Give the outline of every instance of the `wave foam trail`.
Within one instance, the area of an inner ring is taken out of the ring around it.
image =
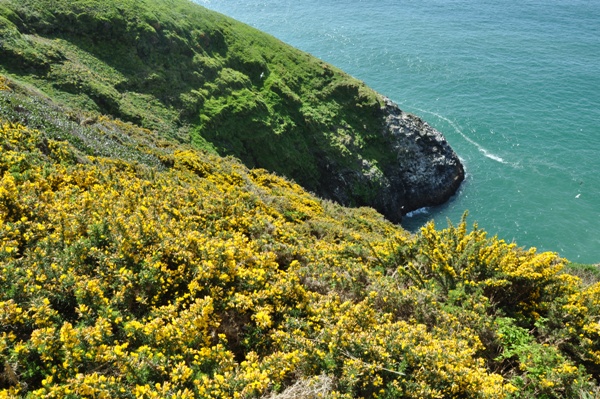
[[[468,142],[474,146],[486,157],[500,163],[505,164],[510,164],[499,156],[492,153],[485,148],[480,144],[475,141],[466,135],[458,126],[455,122],[441,115],[434,112],[423,110],[424,109],[414,108],[418,111],[432,115],[446,122],[458,133]]]
[[[429,208],[427,207],[423,207],[407,213],[405,216],[410,218],[418,215],[428,214],[429,212]]]

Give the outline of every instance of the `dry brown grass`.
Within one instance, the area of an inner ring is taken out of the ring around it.
[[[331,377],[327,375],[321,375],[308,379],[303,379],[299,380],[293,385],[289,387],[280,393],[271,393],[267,396],[265,396],[261,399],[321,399],[326,398],[331,391],[333,386],[333,381]]]

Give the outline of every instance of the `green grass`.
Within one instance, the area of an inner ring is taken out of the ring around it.
[[[363,158],[380,165],[392,160],[387,145],[377,137],[382,128],[381,99],[375,92],[345,73],[268,35],[186,0],[157,1],[39,0],[1,0],[0,5],[0,70],[10,76],[35,85],[51,97],[74,108],[111,115],[159,132],[167,138],[237,157],[250,167],[262,167],[294,179],[309,190],[328,196],[325,176],[333,168],[359,172]],[[368,202],[361,193],[369,192],[370,187],[357,187],[351,203],[362,204]]]
[[[77,109],[61,106],[42,96],[35,89],[13,82],[13,91],[0,91],[0,116],[3,120],[25,125],[33,129],[38,129],[44,131],[47,139],[53,140],[68,141],[74,147],[76,156],[80,162],[85,162],[85,156],[99,156],[120,159],[142,164],[162,170],[166,167],[164,157],[170,153],[172,144],[152,131],[138,128],[132,124],[93,114]]]

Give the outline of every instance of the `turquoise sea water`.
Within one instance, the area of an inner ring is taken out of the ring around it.
[[[523,246],[558,252],[573,262],[600,263],[600,1],[594,0],[306,0],[195,0],[199,4],[247,23],[339,67],[398,103],[402,109],[420,116],[442,132],[463,161],[467,170],[467,178],[459,193],[446,205],[417,212],[402,224],[413,231],[431,218],[444,227],[448,218],[455,223],[467,209],[470,223],[475,221],[491,234]]]

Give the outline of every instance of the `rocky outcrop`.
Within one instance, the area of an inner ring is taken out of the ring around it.
[[[456,192],[464,178],[464,169],[458,157],[441,133],[416,116],[401,111],[398,106],[386,98],[386,127],[384,134],[389,135],[391,148],[397,156],[397,164],[388,166],[386,171],[391,181],[391,195],[388,201],[383,203],[385,213],[396,210],[399,205],[401,213],[405,214],[421,207],[439,205],[445,202]]]
[[[416,116],[402,111],[397,105],[387,98],[384,98],[382,111],[385,122],[379,140],[386,149],[388,156],[375,159],[361,158],[360,171],[340,168],[330,164],[325,166],[328,171],[337,171],[329,174],[324,180],[323,188],[328,187],[320,194],[347,205],[364,205],[373,207],[393,222],[400,222],[403,215],[419,208],[443,204],[456,192],[464,178],[464,169],[458,157],[441,133]]]

